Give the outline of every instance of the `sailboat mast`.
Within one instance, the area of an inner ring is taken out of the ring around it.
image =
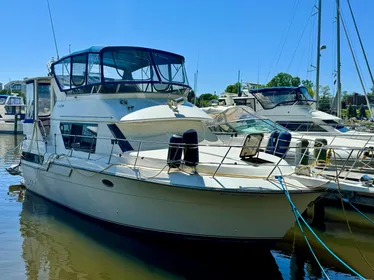
[[[337,101],[336,103],[337,117],[341,118],[341,70],[340,51],[340,0],[336,0],[337,16],[336,20],[337,22],[337,90],[336,97]]]
[[[241,89],[240,78],[240,70],[238,70],[238,76],[237,89],[237,93],[239,97]]]
[[[317,8],[318,10],[318,26],[317,45],[317,55],[316,74],[316,92],[315,96],[316,104],[315,103],[316,109],[318,109],[319,98],[319,94],[320,74],[320,61],[321,41],[321,4],[322,0],[319,0],[319,3]]]

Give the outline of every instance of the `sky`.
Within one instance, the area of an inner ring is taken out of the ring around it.
[[[93,46],[103,46],[116,45],[149,47],[174,52],[184,56],[190,85],[194,88],[194,74],[198,69],[197,91],[198,95],[206,92],[221,94],[229,84],[234,83],[238,80],[238,70],[242,81],[265,84],[277,73],[284,72],[315,82],[315,70],[311,65],[316,65],[317,18],[315,6],[318,0],[222,0],[218,1],[198,0],[140,0],[136,1],[118,0],[49,0],[55,30],[58,49],[60,57],[69,54],[69,44],[73,52]],[[0,0],[0,9],[2,13],[0,28],[1,39],[0,50],[0,83],[27,77],[42,76],[47,74],[46,64],[52,57],[57,58],[46,0]],[[322,0],[322,34],[321,44],[327,47],[321,53],[321,84],[330,87],[332,92],[336,91],[333,74],[336,69],[336,43],[335,0]],[[374,23],[370,15],[374,8],[374,0],[351,0],[352,5],[369,61],[374,66],[374,37],[372,32]],[[342,90],[363,93],[343,29],[341,28],[341,70]],[[372,86],[347,5],[347,0],[341,0],[341,10],[354,46],[367,88]]]

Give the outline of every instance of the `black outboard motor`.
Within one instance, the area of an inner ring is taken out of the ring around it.
[[[185,165],[190,166],[195,166],[198,164],[199,160],[198,139],[198,135],[196,131],[192,129],[188,130],[183,133],[183,141],[185,145],[184,154],[184,159]]]
[[[170,139],[168,153],[167,160],[167,164],[168,164],[170,168],[177,168],[180,166],[182,157],[183,143],[183,137],[175,134]]]

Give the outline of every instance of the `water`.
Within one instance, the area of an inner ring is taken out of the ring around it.
[[[257,250],[248,246],[212,247],[208,245],[188,246],[180,244],[158,244],[144,239],[137,239],[133,236],[121,234],[49,202],[34,194],[27,192],[22,196],[17,193],[8,193],[10,185],[19,184],[21,177],[8,175],[4,167],[18,162],[18,155],[11,155],[0,161],[0,279],[69,279],[99,279],[103,280],[116,279],[323,279],[321,271],[308,250],[299,230],[290,230],[284,240],[278,243],[276,250]],[[328,217],[340,217],[342,222],[327,222],[325,232],[317,231],[321,237],[334,251],[354,268],[370,279],[374,273],[362,258],[343,220],[341,210],[336,208],[329,208],[325,211]],[[352,228],[358,245],[369,262],[374,264],[374,228],[355,213],[349,212],[353,221]],[[313,241],[312,243],[330,279],[358,279],[353,276]],[[16,146],[22,138],[22,136],[0,135],[0,158],[10,149]],[[314,239],[308,234],[311,241]]]

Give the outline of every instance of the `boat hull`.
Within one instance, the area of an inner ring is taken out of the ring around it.
[[[95,173],[81,169],[70,170],[66,167],[66,172],[62,171],[58,174],[45,170],[38,169],[36,165],[26,162],[22,162],[22,169],[27,189],[49,200],[85,215],[110,223],[140,230],[191,238],[202,239],[213,239],[223,241],[272,241],[281,239],[294,224],[295,219],[288,200],[282,192],[272,193],[255,193],[232,191],[205,190],[179,187],[154,183],[147,181]],[[304,211],[310,202],[317,198],[320,192],[308,192],[291,194],[293,201],[300,212]]]

